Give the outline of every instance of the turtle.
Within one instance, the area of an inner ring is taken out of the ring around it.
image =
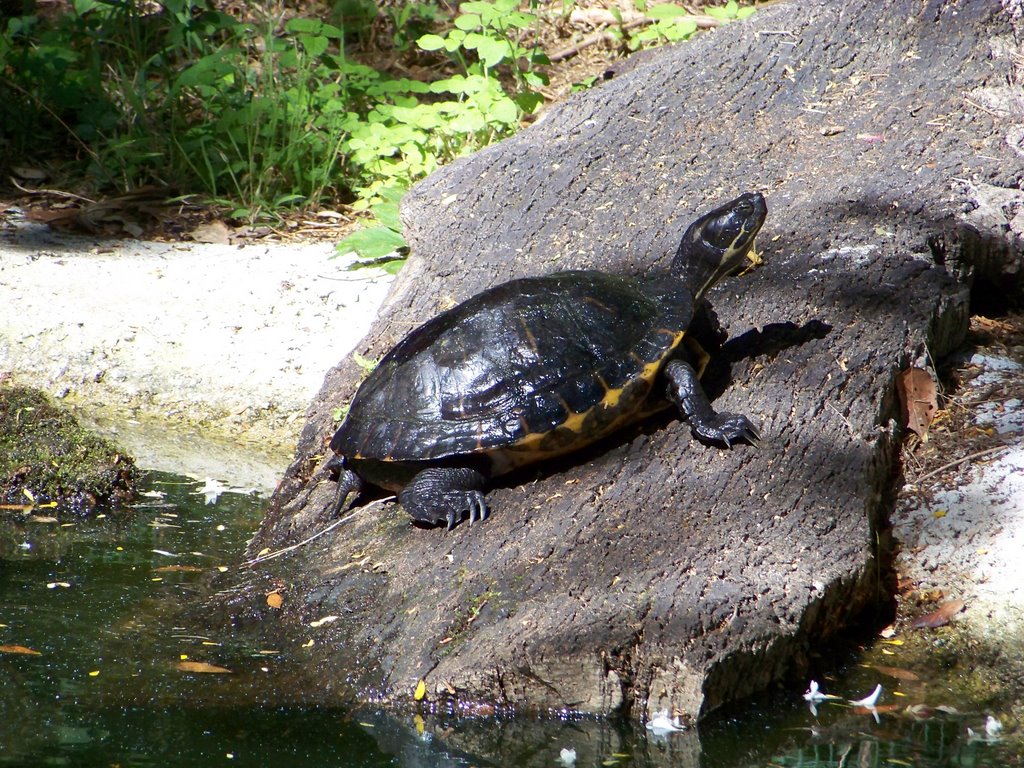
[[[674,405],[700,442],[729,448],[741,442],[756,446],[761,436],[746,415],[715,412],[699,381],[705,360],[685,342],[689,325],[709,288],[726,276],[742,272],[759,262],[753,243],[768,214],[762,193],[748,192],[700,217],[687,228],[668,271],[634,278],[596,270],[573,270],[516,279],[494,286],[441,313],[410,332],[385,355],[359,387],[329,446],[333,453],[326,466],[338,475],[332,513],[337,516],[350,493],[360,494],[367,484],[397,492],[400,505],[418,522],[451,529],[468,515],[471,524],[489,516],[484,490],[490,479],[527,465],[568,454]]]

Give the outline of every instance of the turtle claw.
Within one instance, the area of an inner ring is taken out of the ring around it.
[[[734,444],[743,442],[756,447],[761,439],[760,433],[745,415],[722,412],[715,415],[715,419],[693,426],[694,433],[702,442],[722,444],[727,448],[731,449]]]
[[[452,530],[463,518],[463,514],[467,512],[470,525],[475,522],[485,520],[490,515],[482,492],[475,490],[454,494],[457,498],[453,499],[447,515],[447,530]]]

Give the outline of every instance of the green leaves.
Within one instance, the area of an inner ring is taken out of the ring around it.
[[[443,51],[449,55],[468,72],[474,69],[471,57],[466,57],[465,52],[474,52],[480,74],[489,75],[490,71],[506,61],[510,62],[520,83],[522,83],[525,70],[519,70],[518,59],[525,58],[528,62],[540,61],[540,52],[535,49],[526,49],[518,44],[518,36],[511,33],[517,29],[529,28],[537,22],[537,16],[520,11],[518,0],[476,0],[460,4],[460,13],[453,21],[454,28],[448,31],[446,35],[428,34],[421,36],[416,43],[425,51]]]
[[[386,226],[380,225],[359,230],[340,241],[337,246],[338,255],[343,255],[354,252],[364,259],[374,260],[397,253],[401,249],[406,247],[405,237]]]
[[[695,16],[683,7],[670,3],[660,3],[649,6],[638,0],[638,7],[653,23],[629,33],[626,41],[631,49],[689,39],[699,28]],[[707,16],[722,22],[746,18],[755,12],[755,8],[751,6],[739,6],[736,0],[730,0],[724,6],[705,6],[702,10]]]
[[[399,213],[399,203],[406,189],[400,185],[396,184],[379,190],[379,201],[369,207],[376,223],[355,232],[343,239],[337,244],[335,256],[343,256],[354,252],[360,259],[349,268],[354,269],[370,266],[378,266],[392,274],[396,274],[405,262],[404,253],[407,247],[402,231]]]
[[[14,153],[43,144],[59,145],[63,154],[87,157],[90,173],[100,172],[107,183],[132,188],[159,181],[227,203],[240,216],[255,218],[279,208],[355,197],[357,211],[387,204],[388,189],[406,187],[443,164],[516,132],[523,120],[543,103],[547,78],[538,66],[549,62],[540,49],[529,43],[540,21],[523,0],[469,0],[451,17],[448,5],[422,2],[374,4],[373,0],[338,0],[345,28],[313,18],[280,19],[270,15],[257,22],[255,5],[243,22],[191,0],[168,0],[160,4],[160,25],[143,24],[136,4],[91,0],[72,0],[65,14],[13,16],[0,26],[0,66],[12,87],[1,84],[0,119]],[[346,58],[345,42],[375,20],[378,13],[392,17],[396,51],[419,46],[448,78],[421,81],[392,76]],[[685,39],[696,31],[695,19],[674,3],[633,0],[653,21],[640,31],[619,30],[631,47]],[[359,247],[371,253],[397,244],[398,222],[385,211],[388,234],[363,235]],[[732,1],[705,13],[723,21],[747,16],[754,10]]]
[[[753,14],[756,10],[753,6],[739,6],[736,0],[730,0],[723,6],[716,7],[710,6],[704,8],[704,12],[709,16],[723,21],[736,20],[740,20],[748,17]]]

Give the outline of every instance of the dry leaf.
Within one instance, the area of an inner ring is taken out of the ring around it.
[[[41,653],[35,650],[19,645],[0,645],[0,653],[30,655],[41,655]]]
[[[180,671],[194,673],[223,674],[230,674],[233,672],[226,668],[203,662],[189,661],[180,661],[174,667]]]
[[[227,225],[219,220],[197,226],[189,235],[194,241],[203,243],[224,244],[229,244],[231,232]]]
[[[274,592],[267,594],[266,599],[267,605],[272,608],[279,609],[283,604],[283,598],[280,592]]]
[[[942,603],[935,611],[917,618],[911,624],[911,629],[930,628],[937,628],[948,624],[951,618],[956,614],[963,610],[965,606],[965,602],[961,600],[953,600]]]
[[[424,679],[420,679],[418,682],[414,692],[414,700],[419,701],[423,700],[425,696],[426,692],[426,684]]]
[[[919,436],[922,442],[927,442],[929,426],[938,410],[937,391],[935,383],[930,374],[924,369],[914,367],[903,371],[897,377],[897,392],[899,397],[904,426]]]

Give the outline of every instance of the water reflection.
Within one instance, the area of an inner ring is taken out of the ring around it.
[[[134,509],[88,520],[28,523],[22,515],[8,514],[0,526],[0,644],[9,650],[0,654],[0,766],[24,765],[127,766],[306,766],[436,768],[451,766],[628,766],[690,768],[917,766],[921,768],[1002,767],[1022,764],[1009,742],[987,743],[966,738],[966,727],[982,728],[985,713],[954,714],[907,707],[928,693],[908,686],[902,699],[886,691],[878,720],[844,703],[821,705],[815,717],[797,690],[776,693],[714,718],[697,729],[658,735],[631,723],[568,717],[517,717],[438,710],[394,714],[306,699],[311,672],[296,649],[267,648],[240,636],[223,636],[180,622],[180,608],[204,593],[216,568],[236,562],[262,514],[263,502],[256,497],[169,475],[151,474],[146,483],[147,496]],[[877,672],[856,668],[847,677],[829,682],[834,691],[866,692],[876,684]],[[181,661],[222,666],[232,673],[207,674],[182,671]]]

